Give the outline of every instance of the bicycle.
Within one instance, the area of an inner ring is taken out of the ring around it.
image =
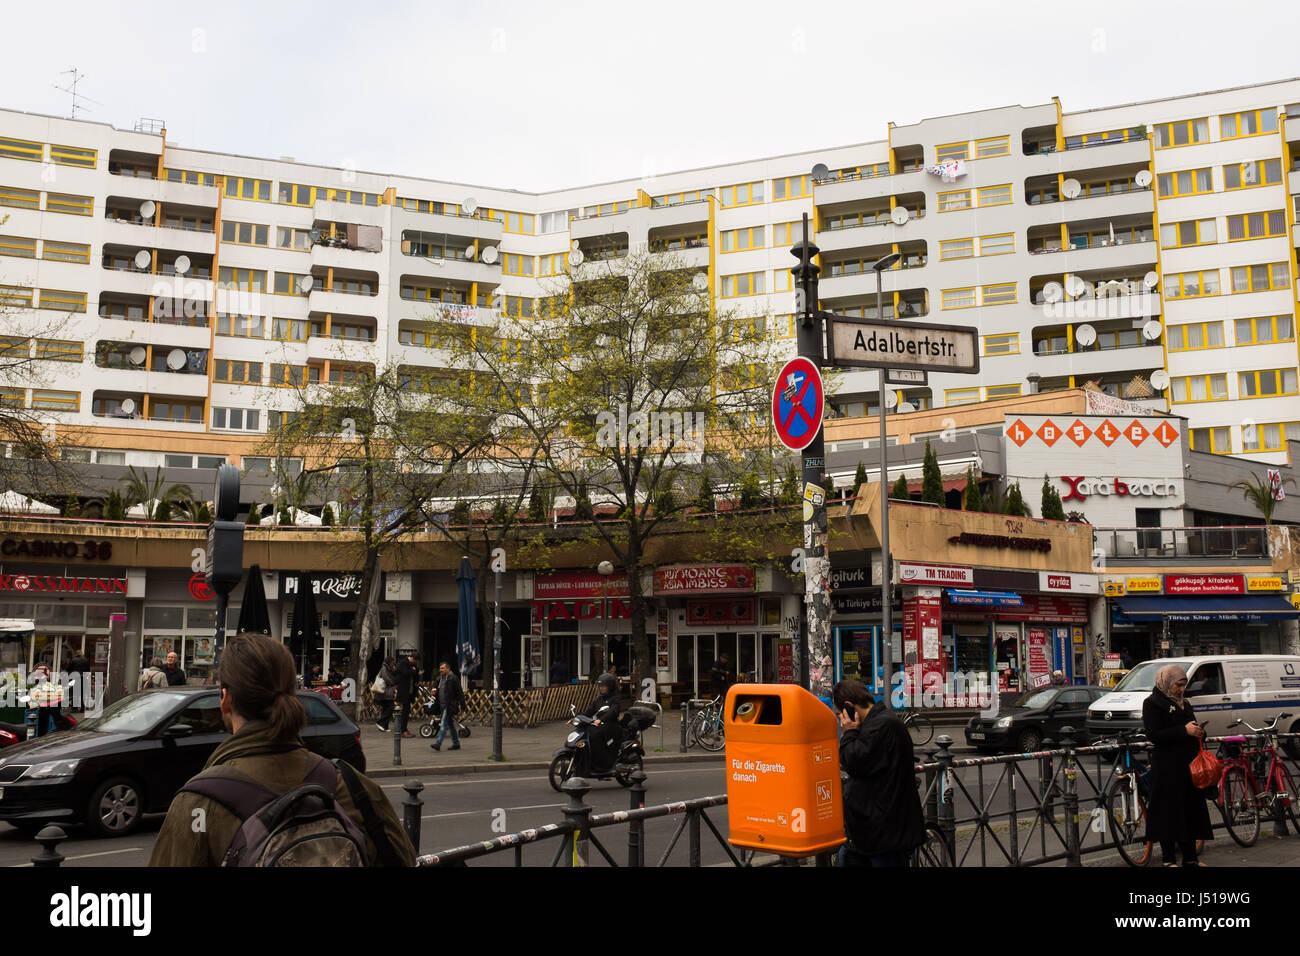
[[[914,747],[919,747],[929,743],[934,736],[934,726],[930,718],[914,710],[907,709],[897,713],[911,736]]]
[[[1262,738],[1262,745],[1257,750],[1244,750],[1247,739],[1244,735],[1223,738],[1221,745],[1223,771],[1220,780],[1220,796],[1217,802],[1230,836],[1242,847],[1249,847],[1258,840],[1262,810],[1275,819],[1287,819],[1300,835],[1300,821],[1296,808],[1296,787],[1288,769],[1279,757],[1275,737],[1279,720],[1290,718],[1291,714],[1284,713],[1273,717],[1260,729],[1241,719],[1228,724],[1228,730],[1242,724]],[[1261,790],[1259,780],[1264,779],[1265,785]]]
[[[719,696],[695,714],[688,729],[688,747],[697,743],[706,750],[713,752],[721,751],[725,745],[723,707],[723,697]]]
[[[1134,759],[1132,745],[1135,739],[1143,737],[1140,731],[1124,731],[1113,740],[1122,751],[1115,769],[1115,778],[1107,788],[1103,799],[1110,831],[1117,849],[1127,864],[1137,867],[1146,866],[1152,858],[1152,846],[1147,837],[1147,801],[1149,767],[1143,767]]]

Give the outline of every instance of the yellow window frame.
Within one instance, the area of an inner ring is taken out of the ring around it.
[[[1013,188],[1011,183],[979,187],[976,193],[977,204],[980,208],[1009,204],[1013,203]]]
[[[939,244],[940,252],[940,260],[971,258],[975,256],[975,239],[971,238],[941,240]]]
[[[221,187],[223,178],[219,174],[189,170],[165,168],[163,174],[166,181],[194,185],[213,187]]]
[[[533,214],[506,211],[503,231],[512,234],[531,235],[535,234],[535,218]]]
[[[69,412],[79,412],[80,400],[80,392],[74,391],[43,389],[33,389],[31,395],[31,408],[36,409],[42,409]]]
[[[310,293],[301,291],[300,280],[304,278],[306,274],[301,274],[278,270],[274,273],[275,277],[271,293],[279,295],[286,295],[300,297],[307,297]],[[288,280],[286,289],[282,289],[282,277]]]
[[[1210,297],[1222,294],[1220,270],[1216,269],[1165,274],[1162,286],[1164,297],[1176,299]],[[1190,294],[1185,291],[1188,285],[1187,278],[1192,276],[1196,277],[1197,287],[1200,291]],[[1209,275],[1213,275],[1215,279],[1216,289],[1212,292],[1205,291],[1206,285],[1204,278]],[[1177,280],[1177,291],[1175,295],[1170,293],[1168,284],[1169,280]]]
[[[1177,377],[1171,380],[1170,391],[1171,403],[1178,404],[1195,404],[1230,400],[1228,394],[1227,373],[1211,373],[1207,374]],[[1197,380],[1202,380],[1205,386],[1206,398],[1200,399],[1194,399],[1190,397],[1191,393],[1190,383]],[[1215,397],[1213,386],[1216,378],[1222,380],[1222,397]],[[1179,384],[1183,386],[1185,396],[1182,400],[1176,397]]]
[[[1018,284],[1014,282],[998,283],[981,286],[981,304],[987,306],[994,305],[1015,304],[1018,300]]]
[[[1271,316],[1245,317],[1233,320],[1235,344],[1239,346],[1248,346],[1262,344],[1272,344],[1295,341],[1295,317],[1288,315],[1275,315]],[[1278,327],[1279,319],[1289,322],[1291,327],[1290,334],[1279,336]],[[1271,337],[1264,339],[1258,338],[1259,323],[1267,322]],[[1241,336],[1239,323],[1250,322],[1250,338],[1246,339]]]
[[[764,182],[761,180],[753,182],[721,187],[720,192],[721,196],[720,203],[723,208],[729,208],[764,203]]]
[[[1217,228],[1217,219],[1201,219],[1199,220],[1184,220],[1176,222],[1161,224],[1161,229],[1172,228],[1174,232],[1175,242],[1167,244],[1161,239],[1161,248],[1186,248],[1201,245],[1218,243]],[[1181,226],[1191,223],[1194,227],[1195,241],[1183,243]],[[1203,226],[1208,222],[1214,226],[1215,239],[1202,239]]]
[[[42,244],[42,258],[46,260],[85,264],[90,262],[90,244],[49,240],[45,240]]]
[[[267,287],[267,270],[222,266],[219,270],[218,283],[225,286],[251,292],[264,292]]]
[[[36,258],[37,252],[37,240],[33,238],[27,238],[0,234],[0,256],[7,256],[25,258]]]
[[[1297,432],[1300,438],[1300,422],[1290,421],[1258,424],[1252,425],[1243,425],[1242,439],[1242,447],[1243,453],[1252,453],[1282,451],[1286,450],[1288,440],[1287,433],[1289,429]],[[1256,437],[1255,447],[1249,447],[1247,440],[1247,434],[1252,431]],[[1274,429],[1275,438],[1271,438],[1266,429]]]
[[[983,355],[988,356],[1014,355],[1020,353],[1020,333],[1000,333],[983,336]]]
[[[1205,427],[1188,429],[1189,445],[1192,450],[1206,453],[1219,454],[1232,454],[1232,447],[1231,430],[1230,426],[1209,426]],[[1215,432],[1227,432],[1227,447],[1220,447],[1215,440]],[[1199,447],[1197,439],[1197,433],[1202,433],[1209,441],[1209,448]]]
[[[0,186],[0,206],[9,206],[19,208],[40,209],[41,195],[39,191],[7,186]]]
[[[222,243],[259,247],[269,247],[270,234],[270,228],[269,224],[249,223],[225,219],[222,223]],[[240,238],[240,234],[245,228],[249,231],[250,239],[246,241]],[[257,239],[259,230],[261,230],[265,238],[260,243]],[[226,238],[227,229],[231,230],[233,238]],[[304,230],[293,230],[297,231],[307,232]]]
[[[1278,132],[1279,127],[1277,113],[1271,108],[1258,109],[1220,115],[1220,140],[1227,140],[1273,134]],[[1242,127],[1246,125],[1243,121],[1247,116],[1254,119],[1256,128],[1255,132],[1242,132]],[[1264,129],[1266,116],[1271,123],[1272,129]],[[1231,121],[1231,130],[1229,133],[1229,121]]]
[[[939,212],[958,211],[972,208],[972,190],[966,189],[938,193],[937,199]]]
[[[43,339],[37,338],[35,342],[35,358],[52,361],[73,362],[81,362],[84,357],[84,347],[82,342],[73,340]]]
[[[87,312],[87,292],[41,289],[38,302],[37,308],[43,309],[81,313]]]
[[[1015,236],[1013,232],[1004,234],[996,234],[979,237],[979,257],[996,255],[1011,254],[1015,252]],[[986,248],[986,244],[991,245],[992,249]]]
[[[1227,241],[1236,242],[1275,237],[1286,235],[1286,211],[1282,209],[1229,215],[1227,219],[1228,232]],[[1262,231],[1257,232],[1253,229],[1251,220],[1256,217],[1261,217]],[[1232,236],[1234,221],[1241,227],[1242,235],[1236,238]]]
[[[1168,352],[1186,352],[1207,350],[1226,347],[1226,338],[1221,319],[1202,322],[1184,323],[1168,326],[1166,330],[1166,340]],[[1202,345],[1187,344],[1191,341],[1187,331],[1194,328],[1200,330]],[[1219,344],[1211,344],[1211,337],[1210,330],[1217,325],[1219,329]],[[1176,338],[1180,344],[1175,345]]]
[[[772,182],[772,201],[783,201],[793,199],[805,198],[811,195],[808,185],[809,176],[806,174],[793,176],[774,178]],[[777,195],[779,190],[784,195]]]
[[[778,248],[791,245],[801,240],[801,222],[797,221],[775,223],[772,227],[772,248]]]
[[[789,314],[780,314],[773,316],[773,324],[774,334],[777,339],[791,339],[796,337],[797,333],[795,325],[795,315],[791,313]]]
[[[50,160],[56,164],[74,166],[82,168],[95,168],[97,164],[97,149],[50,144]]]
[[[1019,396],[1022,392],[1022,385],[1017,383],[1003,385],[991,386],[986,387],[985,392],[985,399],[990,401],[1003,398]]]
[[[1229,164],[1222,167],[1224,179],[1224,191],[1232,191],[1276,185],[1282,183],[1281,159],[1272,158],[1236,164]],[[1238,185],[1229,185],[1229,169],[1236,170],[1235,176]],[[1270,175],[1274,170],[1276,175]]]
[[[970,159],[970,142],[962,142],[936,145],[935,149],[936,165],[954,161],[965,161]]]
[[[1208,122],[1208,116],[1194,119],[1177,121],[1155,125],[1152,129],[1152,138],[1155,149],[1177,148],[1209,141]],[[1179,130],[1186,133],[1186,142],[1175,142]],[[1195,134],[1198,130],[1197,123],[1205,124],[1202,131],[1205,135],[1197,139]],[[1160,141],[1162,134],[1166,142],[1162,145]]]
[[[720,284],[720,298],[733,298],[766,294],[765,289],[759,286],[765,286],[764,280],[765,276],[764,270],[751,272],[724,275]],[[749,291],[740,291],[742,279],[748,283]],[[730,284],[730,291],[726,290]]]
[[[536,269],[535,256],[513,253],[503,255],[503,274],[513,276],[523,276],[530,277],[534,276]]]
[[[766,230],[764,225],[722,231],[720,238],[720,251],[726,253],[746,251],[765,248]]]
[[[978,386],[961,388],[945,389],[944,398],[945,406],[949,406],[978,403],[981,399],[981,390]]]
[[[1249,400],[1291,396],[1300,394],[1300,375],[1295,367],[1286,368],[1264,369],[1238,372],[1238,400]],[[1275,392],[1264,393],[1260,388],[1260,375],[1272,375],[1279,390]],[[1290,391],[1284,391],[1284,373],[1290,373],[1293,385]],[[1247,389],[1242,387],[1247,380],[1252,381],[1254,388],[1254,394],[1247,394]]]
[[[964,287],[962,288],[947,289],[941,291],[941,310],[972,308],[977,305],[977,292],[976,287]]]
[[[1213,192],[1213,167],[1199,167],[1197,168],[1171,171],[1158,174],[1157,179],[1157,194],[1159,198],[1175,198],[1183,196],[1200,195],[1205,195]],[[1189,177],[1189,188],[1185,190],[1179,186],[1179,177],[1184,175]],[[1201,188],[1202,173],[1207,174],[1208,184],[1207,188]]]
[[[73,194],[47,193],[45,207],[46,211],[56,213],[87,216],[92,215],[94,201],[92,196],[82,196]]]
[[[1291,284],[1291,273],[1290,264],[1286,262],[1262,263],[1230,267],[1230,276],[1231,290],[1233,294],[1243,294],[1267,291],[1276,291],[1289,288]],[[1260,287],[1254,285],[1254,269],[1266,268],[1267,284]],[[1246,270],[1247,288],[1237,289],[1237,274],[1242,270]],[[1285,273],[1284,277],[1280,282],[1277,278],[1277,270],[1280,266]]]
[[[977,140],[975,142],[975,159],[982,159],[1010,155],[1010,139],[1009,134]]]
[[[4,158],[38,162],[42,162],[44,158],[44,143],[5,137],[0,139],[0,158]]]
[[[223,192],[226,198],[254,201],[272,202],[271,180],[262,180],[251,177],[241,177],[225,176]]]

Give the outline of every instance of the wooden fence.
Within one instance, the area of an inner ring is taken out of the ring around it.
[[[597,686],[589,681],[577,684],[558,685],[501,692],[504,725],[512,727],[534,727],[547,722],[570,718],[570,706],[581,712],[591,704],[597,693]],[[459,717],[465,722],[478,725],[491,725],[492,719],[492,692],[485,690],[469,690],[466,695]],[[359,722],[371,722],[378,716],[379,708],[373,702],[371,693],[368,688],[364,693],[359,710]],[[420,692],[428,692],[434,684],[420,684]]]

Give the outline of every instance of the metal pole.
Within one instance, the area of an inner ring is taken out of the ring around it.
[[[417,780],[408,780],[403,786],[408,798],[403,802],[403,816],[402,825],[413,847],[418,855],[421,841],[421,814],[423,806],[423,802],[419,795],[424,787],[423,783]]]
[[[502,732],[503,718],[500,688],[500,663],[502,647],[501,628],[501,603],[502,573],[499,564],[495,573],[495,597],[493,647],[493,752],[490,758],[495,761],[503,761],[502,744]]]
[[[886,369],[880,368],[879,374],[880,474],[880,515],[882,624],[881,643],[881,660],[883,675],[883,699],[886,710],[893,710],[892,691],[893,682],[892,639],[892,563],[890,559],[889,520],[889,497],[890,489],[888,481],[887,448]],[[876,268],[877,286],[877,321],[883,318],[883,304],[881,270]]]

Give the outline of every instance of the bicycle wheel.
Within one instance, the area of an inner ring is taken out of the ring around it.
[[[1147,822],[1145,802],[1136,796],[1137,813],[1133,814],[1130,808],[1135,796],[1130,794],[1124,780],[1115,780],[1106,792],[1106,804],[1109,826],[1116,848],[1124,860],[1131,866],[1140,867],[1148,864],[1152,856],[1152,848],[1147,839]]]
[[[1224,776],[1221,786],[1220,809],[1227,829],[1232,839],[1242,847],[1252,846],[1257,841],[1260,830],[1260,817],[1256,800],[1250,790],[1244,772],[1238,768],[1232,768]]]
[[[707,711],[700,711],[693,716],[688,726],[687,735],[687,742],[688,748],[693,747],[700,744],[700,735],[703,731],[707,717]]]
[[[700,715],[702,719],[700,728],[697,733],[697,740],[704,749],[713,752],[721,751],[725,747],[724,727],[720,712],[707,712]]]
[[[930,742],[934,734],[934,727],[931,719],[917,712],[912,712],[905,722],[914,747],[924,746]]]
[[[1297,812],[1297,802],[1300,798],[1300,794],[1297,793],[1294,779],[1287,768],[1279,763],[1279,767],[1282,778],[1281,783],[1286,796],[1286,802],[1284,806],[1285,815],[1298,835],[1300,835],[1300,816]]]
[[[927,827],[925,831],[927,841],[913,851],[911,862],[911,866],[920,868],[953,867],[953,861],[946,842],[941,832],[936,827]]]

